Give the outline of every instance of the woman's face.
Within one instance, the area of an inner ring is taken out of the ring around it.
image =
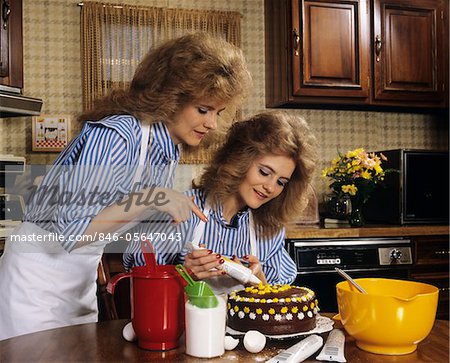
[[[260,157],[255,160],[250,167],[244,179],[241,183],[238,190],[238,197],[241,208],[245,206],[255,209],[275,198],[280,195],[287,183],[288,183],[295,168],[295,162],[289,157],[282,155],[269,154]]]
[[[217,102],[201,100],[194,103],[189,104],[178,112],[171,121],[166,124],[172,139],[175,144],[185,144],[191,146],[198,146],[200,142],[208,132],[217,128],[217,119],[221,112],[225,109],[225,105]]]

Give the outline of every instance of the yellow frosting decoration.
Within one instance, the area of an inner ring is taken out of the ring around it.
[[[285,314],[286,312],[287,314],[288,308],[286,307],[284,307],[281,309],[281,313]]]
[[[305,305],[304,307],[303,305],[303,311],[305,311],[305,313],[308,309],[309,308]]]
[[[287,303],[291,302],[291,298],[287,297],[289,298],[285,298],[285,300]]]
[[[275,310],[272,308],[270,308],[268,312],[269,314],[274,315],[275,314]]]
[[[262,315],[262,310],[263,309],[260,308],[256,309],[256,313],[260,315],[261,313]]]
[[[243,312],[247,314],[251,311],[250,310],[248,307],[244,307],[243,311],[245,311]]]
[[[313,309],[315,305],[313,301],[312,303],[311,301],[310,308]]]
[[[294,307],[291,309],[292,313],[296,314],[298,311],[298,307],[294,306],[296,307]]]
[[[239,307],[238,306],[234,306],[234,311],[237,312],[239,311]]]
[[[278,298],[274,298],[272,301],[275,303],[276,303],[280,300]]]

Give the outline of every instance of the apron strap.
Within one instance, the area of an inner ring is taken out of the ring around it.
[[[142,125],[141,128],[141,140],[140,151],[139,164],[136,172],[134,176],[132,185],[139,183],[143,172],[143,169],[145,162],[149,140],[149,134],[151,139],[153,135],[150,135],[150,133],[153,134],[153,129],[149,126],[151,125]]]
[[[253,216],[251,210],[249,210],[249,230],[250,238],[251,254],[255,256],[257,256],[256,236],[256,234]]]
[[[251,210],[249,210],[249,235],[251,251],[251,255],[257,256],[256,233],[255,234],[254,222]],[[194,230],[193,235],[192,244],[193,244],[199,247],[200,240],[203,236],[206,224],[204,221],[200,220],[200,222]],[[203,213],[206,217],[209,217],[211,207],[206,203],[204,208]]]
[[[149,125],[142,125],[141,130],[142,135],[141,136],[140,154],[138,167],[133,179],[132,187],[140,182],[144,167],[149,141],[153,136],[153,128]],[[121,234],[127,231],[138,224],[140,221],[131,221],[118,228],[114,233]]]

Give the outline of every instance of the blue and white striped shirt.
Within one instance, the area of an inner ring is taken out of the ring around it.
[[[204,234],[200,240],[206,247],[214,252],[230,258],[235,255],[240,258],[251,253],[249,229],[249,209],[241,212],[234,216],[230,224],[225,220],[222,213],[222,206],[217,209],[212,208],[206,224]],[[155,224],[142,224],[133,230],[137,237],[145,235],[152,238],[152,243],[156,253],[158,264],[175,264],[184,262],[184,257],[188,252],[184,247],[185,243],[192,240],[195,227],[200,223],[200,219],[191,212],[191,218],[185,222],[175,226],[167,219],[155,228]],[[267,280],[271,284],[290,284],[295,280],[297,271],[295,263],[284,248],[285,234],[284,227],[275,235],[269,238],[259,237],[256,226],[257,253]],[[139,242],[130,243],[124,256],[124,265],[127,270],[135,266],[145,265]],[[205,209],[205,201],[206,197],[203,191],[199,189],[194,189],[185,193],[194,197],[194,201],[201,209]],[[159,236],[153,232],[161,232]]]
[[[60,154],[34,193],[27,206],[24,221],[31,222],[48,231],[64,237],[61,243],[64,249],[71,251],[77,242],[76,236],[81,236],[93,218],[106,207],[120,200],[132,191],[151,186],[172,188],[174,173],[168,174],[169,165],[177,165],[180,157],[180,148],[174,144],[164,123],[160,122],[151,125],[152,137],[147,152],[138,187],[131,185],[138,169],[142,134],[140,121],[129,115],[114,115],[97,122],[87,122],[78,136]]]

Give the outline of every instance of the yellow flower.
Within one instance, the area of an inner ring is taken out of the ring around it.
[[[352,196],[356,195],[358,188],[353,184],[349,185],[343,185],[341,188],[344,193],[347,193],[351,195]]]
[[[269,314],[274,315],[275,314],[275,310],[272,308],[270,308],[268,312]]]
[[[288,308],[287,307],[283,307],[281,310],[281,313],[285,314],[288,310]]]
[[[237,312],[239,311],[239,307],[237,306],[238,305],[234,306],[234,311]]]
[[[244,310],[244,313],[248,314],[250,310],[248,307],[244,307],[243,312]]]
[[[361,176],[362,178],[370,180],[371,179],[371,175],[369,171],[365,170],[361,173]]]
[[[291,309],[292,313],[296,314],[298,311],[298,307],[294,306],[296,307],[294,307]]]
[[[262,309],[261,308],[257,308],[256,310],[256,314],[261,315],[262,313]]]

